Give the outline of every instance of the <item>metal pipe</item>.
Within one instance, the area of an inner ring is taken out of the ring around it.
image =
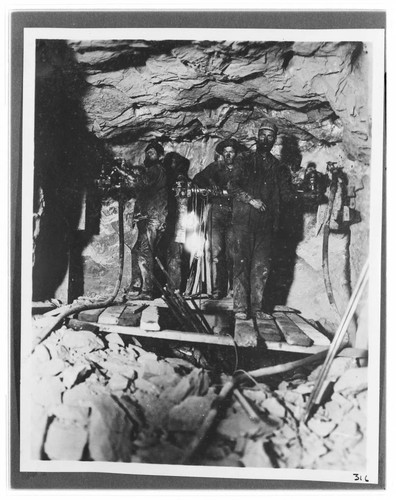
[[[213,330],[210,326],[205,317],[202,311],[197,304],[193,298],[190,299],[190,300],[198,314],[204,326],[207,333],[210,334],[214,334]]]
[[[349,302],[346,310],[339,326],[331,344],[322,368],[308,402],[304,418],[304,422],[308,421],[315,406],[318,402],[317,400],[324,382],[330,369],[331,364],[339,349],[350,322],[354,315],[355,311],[368,279],[368,272],[369,264],[367,260],[363,268],[357,284]]]

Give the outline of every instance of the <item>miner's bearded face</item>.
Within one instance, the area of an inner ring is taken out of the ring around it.
[[[232,147],[225,147],[223,151],[223,155],[224,159],[226,165],[231,165],[235,159],[236,153],[235,149]]]
[[[257,142],[259,150],[264,152],[268,152],[271,150],[275,143],[276,139],[276,135],[273,130],[265,129],[261,129],[258,133],[258,137]]]
[[[158,162],[159,158],[157,151],[153,148],[151,148],[146,151],[146,162],[150,164],[153,164]]]

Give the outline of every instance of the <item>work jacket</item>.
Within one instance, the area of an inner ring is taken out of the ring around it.
[[[281,203],[289,201],[295,197],[286,171],[272,154],[268,153],[264,156],[258,152],[242,154],[236,158],[230,181],[228,185],[229,191],[233,198],[233,225],[242,226],[248,231],[270,231],[278,229]],[[261,200],[266,206],[266,212],[261,212],[249,204],[252,199]]]
[[[194,177],[194,181],[200,188],[207,188],[216,187],[221,190],[228,190],[228,186],[232,176],[232,169],[227,166],[222,162],[214,161]],[[223,207],[227,207],[232,208],[232,196],[211,196],[210,200],[214,209],[216,206]]]
[[[165,170],[159,162],[158,164],[143,167],[143,174],[138,189],[135,209],[135,213],[140,212],[143,216],[147,216],[149,220],[160,222],[161,224],[165,224],[167,213],[168,198],[166,177]]]

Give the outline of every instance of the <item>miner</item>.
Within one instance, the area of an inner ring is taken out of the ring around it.
[[[218,158],[195,176],[194,181],[199,187],[206,188],[210,188],[212,192],[211,200],[212,206],[211,210],[210,239],[211,263],[212,280],[213,290],[212,295],[214,299],[220,299],[226,296],[228,291],[232,289],[233,265],[233,238],[232,215],[232,198],[227,192],[227,186],[230,181],[234,163],[237,154],[240,150],[240,145],[236,140],[232,139],[222,141],[218,144],[215,151]]]
[[[270,152],[275,143],[277,135],[277,127],[269,121],[264,121],[259,128],[256,144],[256,151],[240,155],[236,159],[229,188],[233,198],[233,222],[235,258],[234,263],[234,310],[236,319],[247,319],[251,316],[261,320],[269,317],[263,307],[263,296],[270,269],[271,251],[271,245],[274,233],[277,229],[278,225],[281,202],[287,201],[294,196],[287,177],[279,162]]]
[[[176,152],[170,152],[165,155],[164,162],[164,166],[166,174],[168,203],[168,209],[165,234],[161,243],[162,251],[170,280],[169,286],[184,292],[188,270],[188,255],[185,249],[186,235],[186,223],[188,203],[188,197],[176,196],[176,184],[179,183],[186,185],[189,180],[188,173],[190,163],[188,159]]]
[[[135,206],[136,222],[138,230],[138,237],[132,253],[132,262],[138,264],[141,276],[141,286],[139,295],[130,294],[130,298],[136,299],[149,300],[153,299],[154,285],[153,281],[154,269],[154,260],[157,246],[165,228],[167,213],[167,191],[166,176],[163,164],[164,149],[157,141],[151,141],[145,149],[145,158],[141,176],[136,186],[136,202]],[[136,265],[132,265],[132,280],[135,285],[138,281]]]

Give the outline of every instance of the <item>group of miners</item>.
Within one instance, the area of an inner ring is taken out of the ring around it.
[[[212,282],[212,298],[223,299],[232,289],[235,317],[239,319],[257,318],[264,319],[269,316],[263,304],[263,296],[270,270],[272,239],[278,228],[281,205],[295,197],[289,177],[279,162],[271,153],[277,137],[277,126],[266,119],[259,127],[255,151],[245,151],[242,145],[234,139],[225,140],[216,145],[215,160],[194,177],[193,183],[202,188],[209,188],[211,205],[210,246]],[[145,166],[144,187],[139,190],[136,198],[135,213],[145,214],[136,223],[138,227],[138,238],[133,251],[133,260],[138,263],[140,271],[139,284],[136,279],[132,284],[136,290],[135,298],[150,299],[153,293],[154,259],[158,242],[162,239],[166,252],[167,267],[175,288],[180,288],[183,262],[183,244],[175,238],[178,213],[178,205],[173,188],[176,181],[182,179],[188,181],[189,161],[177,153],[164,154],[163,147],[157,142],[150,142],[145,151]]]

